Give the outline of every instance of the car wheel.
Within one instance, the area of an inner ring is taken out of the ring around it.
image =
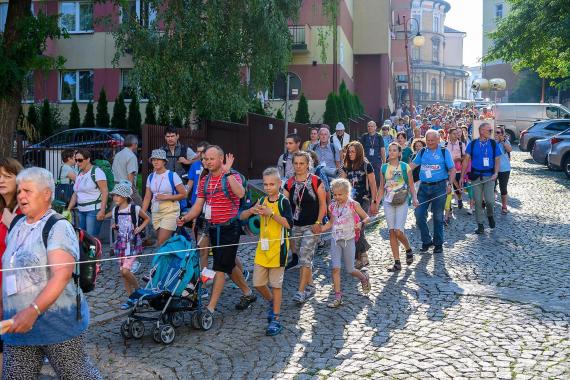
[[[564,158],[563,163],[563,169],[568,179],[569,178],[570,180],[570,155],[568,155]]]
[[[530,140],[532,141],[529,141],[527,145],[527,149],[531,154],[532,156],[533,154],[533,152],[535,144],[535,140]]]
[[[515,133],[510,130],[506,130],[506,132],[509,136],[509,140],[511,144],[515,144],[513,143],[517,140],[516,139]],[[528,150],[531,151],[531,149]]]

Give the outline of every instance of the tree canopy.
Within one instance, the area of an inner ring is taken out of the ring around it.
[[[150,94],[161,110],[166,104],[175,115],[186,117],[195,109],[203,116],[214,118],[227,118],[232,114],[242,115],[247,112],[251,94],[265,89],[277,72],[284,71],[291,58],[291,36],[288,29],[288,21],[297,17],[302,0],[246,0],[190,1],[174,0],[168,2],[168,7],[164,7],[162,0],[147,0],[149,10],[158,10],[153,22],[150,17],[131,15],[123,18],[114,33],[117,49],[116,62],[124,55],[131,54],[133,61],[132,80],[139,85],[142,92]],[[115,0],[119,3],[126,3],[121,0]]]
[[[570,0],[507,0],[511,8],[509,14],[498,23],[497,30],[489,34],[494,44],[484,58],[485,63],[499,59],[512,64],[515,70],[530,69],[536,71],[541,78],[553,79],[560,78],[569,78],[570,72]],[[570,86],[570,79],[560,83],[565,87]]]

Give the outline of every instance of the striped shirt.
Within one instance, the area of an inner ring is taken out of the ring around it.
[[[211,207],[211,217],[210,222],[213,224],[222,224],[237,216],[239,208],[239,199],[233,192],[228,182],[226,182],[230,197],[229,200],[222,190],[222,175],[216,177],[212,176],[210,178],[207,191],[204,191],[205,184],[207,176],[205,176],[200,179],[198,191],[198,198],[202,198],[206,199],[206,204]],[[238,183],[242,184],[241,177],[237,174],[232,174]]]

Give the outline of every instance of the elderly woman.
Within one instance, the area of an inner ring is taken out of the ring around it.
[[[105,174],[102,170],[91,163],[91,153],[85,149],[78,149],[75,154],[75,161],[80,172],[76,177],[75,183],[73,188],[74,192],[68,206],[68,211],[71,211],[77,203],[79,218],[79,227],[84,230],[90,235],[94,236],[98,236],[100,231],[101,225],[105,217],[105,212],[108,200],[108,185]]]
[[[157,231],[157,246],[160,247],[164,242],[170,238],[177,227],[177,220],[181,212],[179,201],[185,199],[187,193],[181,179],[177,173],[169,170],[165,167],[168,161],[165,150],[160,149],[156,149],[152,151],[150,160],[154,170],[147,179],[145,195],[143,201],[142,210],[146,212],[151,208],[153,228]]]
[[[18,187],[17,201],[24,216],[14,220],[7,239],[8,244],[3,259],[2,315],[5,346],[3,362],[4,371],[2,379],[37,379],[46,356],[59,378],[66,379],[76,378],[101,379],[100,373],[91,363],[85,349],[84,334],[89,322],[89,312],[87,303],[80,290],[76,289],[72,276],[76,261],[79,260],[79,243],[74,230],[70,223],[57,217],[51,206],[54,196],[55,185],[51,172],[40,168],[28,168],[19,173],[16,179]],[[44,241],[44,229],[48,232]]]

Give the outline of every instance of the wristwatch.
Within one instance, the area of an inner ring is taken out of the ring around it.
[[[313,224],[320,225],[322,224],[321,221],[317,221]]]

